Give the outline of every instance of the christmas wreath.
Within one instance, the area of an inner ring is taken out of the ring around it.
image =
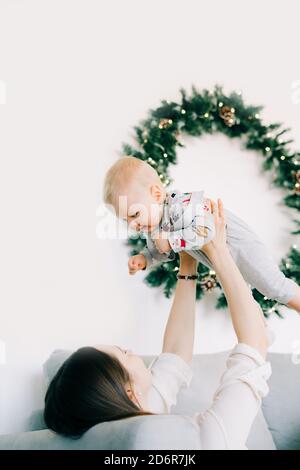
[[[291,129],[282,127],[282,123],[263,124],[260,114],[263,106],[250,106],[245,104],[241,92],[233,92],[228,95],[224,94],[222,86],[216,85],[213,91],[205,90],[200,92],[193,86],[189,97],[184,89],[180,89],[181,99],[180,103],[163,100],[158,108],[149,111],[149,117],[134,128],[136,141],[139,145],[136,149],[131,145],[123,144],[123,153],[146,161],[156,169],[165,187],[172,183],[168,173],[169,165],[177,164],[176,153],[177,146],[186,147],[180,140],[180,135],[200,136],[205,133],[211,133],[221,132],[231,138],[241,138],[245,148],[257,150],[263,156],[262,165],[263,170],[270,172],[272,183],[286,191],[283,202],[286,206],[300,211],[300,153],[290,150],[289,145],[293,140],[282,137]],[[145,279],[146,283],[153,287],[163,286],[166,297],[170,297],[176,283],[176,279],[179,263],[179,258],[177,254],[173,261],[159,265],[151,269]],[[281,260],[280,267],[287,276],[300,284],[300,252],[294,244],[285,257]],[[216,278],[215,272],[200,263],[198,270],[200,277],[197,286],[197,299],[201,298],[205,292],[221,287]],[[253,288],[254,298],[259,302],[266,318],[273,312],[281,317],[278,302],[264,296]],[[145,239],[141,237],[130,237],[127,242],[131,249],[131,255],[136,254],[145,246]],[[222,292],[217,301],[216,308],[224,308],[227,304],[225,296]],[[294,220],[296,225],[291,233],[295,235],[300,234],[300,220]]]

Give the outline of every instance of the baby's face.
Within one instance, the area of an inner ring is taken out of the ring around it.
[[[159,225],[162,217],[163,209],[164,194],[161,192],[159,187],[155,185],[150,186],[146,188],[137,182],[138,183],[133,182],[122,192],[122,196],[119,197],[118,208],[118,216],[124,219],[129,224],[129,228],[138,232],[150,232]]]

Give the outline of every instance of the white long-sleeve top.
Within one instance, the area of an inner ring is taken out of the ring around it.
[[[247,449],[245,444],[254,420],[261,405],[262,398],[268,394],[269,390],[267,381],[271,374],[271,363],[264,360],[257,350],[244,343],[238,343],[233,349],[228,357],[225,371],[220,379],[220,383],[213,397],[213,402],[210,408],[204,412],[195,413],[190,419],[199,431],[202,449],[206,450],[227,449]],[[170,413],[171,406],[176,404],[177,394],[182,387],[189,387],[193,374],[191,366],[178,355],[171,353],[162,353],[153,360],[149,367],[152,373],[152,386],[149,393],[149,410],[155,413]]]

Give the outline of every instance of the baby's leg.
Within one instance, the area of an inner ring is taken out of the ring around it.
[[[268,298],[275,300],[299,311],[300,303],[300,288],[294,281],[286,277],[264,244],[258,240],[249,240],[242,242],[238,253],[237,264],[246,281],[250,284],[252,288],[256,288],[259,292]]]
[[[300,286],[297,286],[295,294],[287,304],[287,306],[291,308],[296,310],[299,314],[300,312]]]

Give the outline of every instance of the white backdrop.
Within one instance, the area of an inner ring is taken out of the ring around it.
[[[133,127],[164,99],[179,100],[181,86],[190,91],[193,84],[200,90],[222,83],[225,91],[242,90],[247,103],[265,105],[263,116],[267,122],[281,121],[291,127],[296,149],[300,147],[300,128],[299,5],[292,0],[274,2],[202,1],[157,0],[147,1],[0,0],[0,154],[1,254],[0,339],[3,343],[0,365],[0,433],[22,430],[25,419],[33,408],[41,406],[41,366],[54,348],[75,348],[86,344],[109,343],[125,345],[142,354],[158,354],[171,301],[164,298],[159,290],[149,288],[142,283],[143,273],[130,278],[127,273],[127,250],[119,240],[100,240],[95,237],[95,211],[101,202],[103,178],[106,170],[119,156],[122,142],[130,142]],[[290,221],[298,215],[281,204],[283,193],[278,189],[272,189],[267,175],[260,171],[261,158],[256,153],[243,151],[239,142],[230,141],[223,136],[205,137],[201,139],[184,138],[187,148],[178,152],[178,165],[172,169],[175,186],[185,190],[204,189],[209,197],[222,197],[225,205],[251,224],[271,248],[278,262],[296,240],[288,233],[295,227]],[[197,304],[196,352],[219,351],[232,347],[235,340],[227,311],[215,311],[215,293]],[[285,309],[285,321],[273,316],[269,321],[278,336],[271,350],[289,352],[300,339],[300,319],[296,312]]]

